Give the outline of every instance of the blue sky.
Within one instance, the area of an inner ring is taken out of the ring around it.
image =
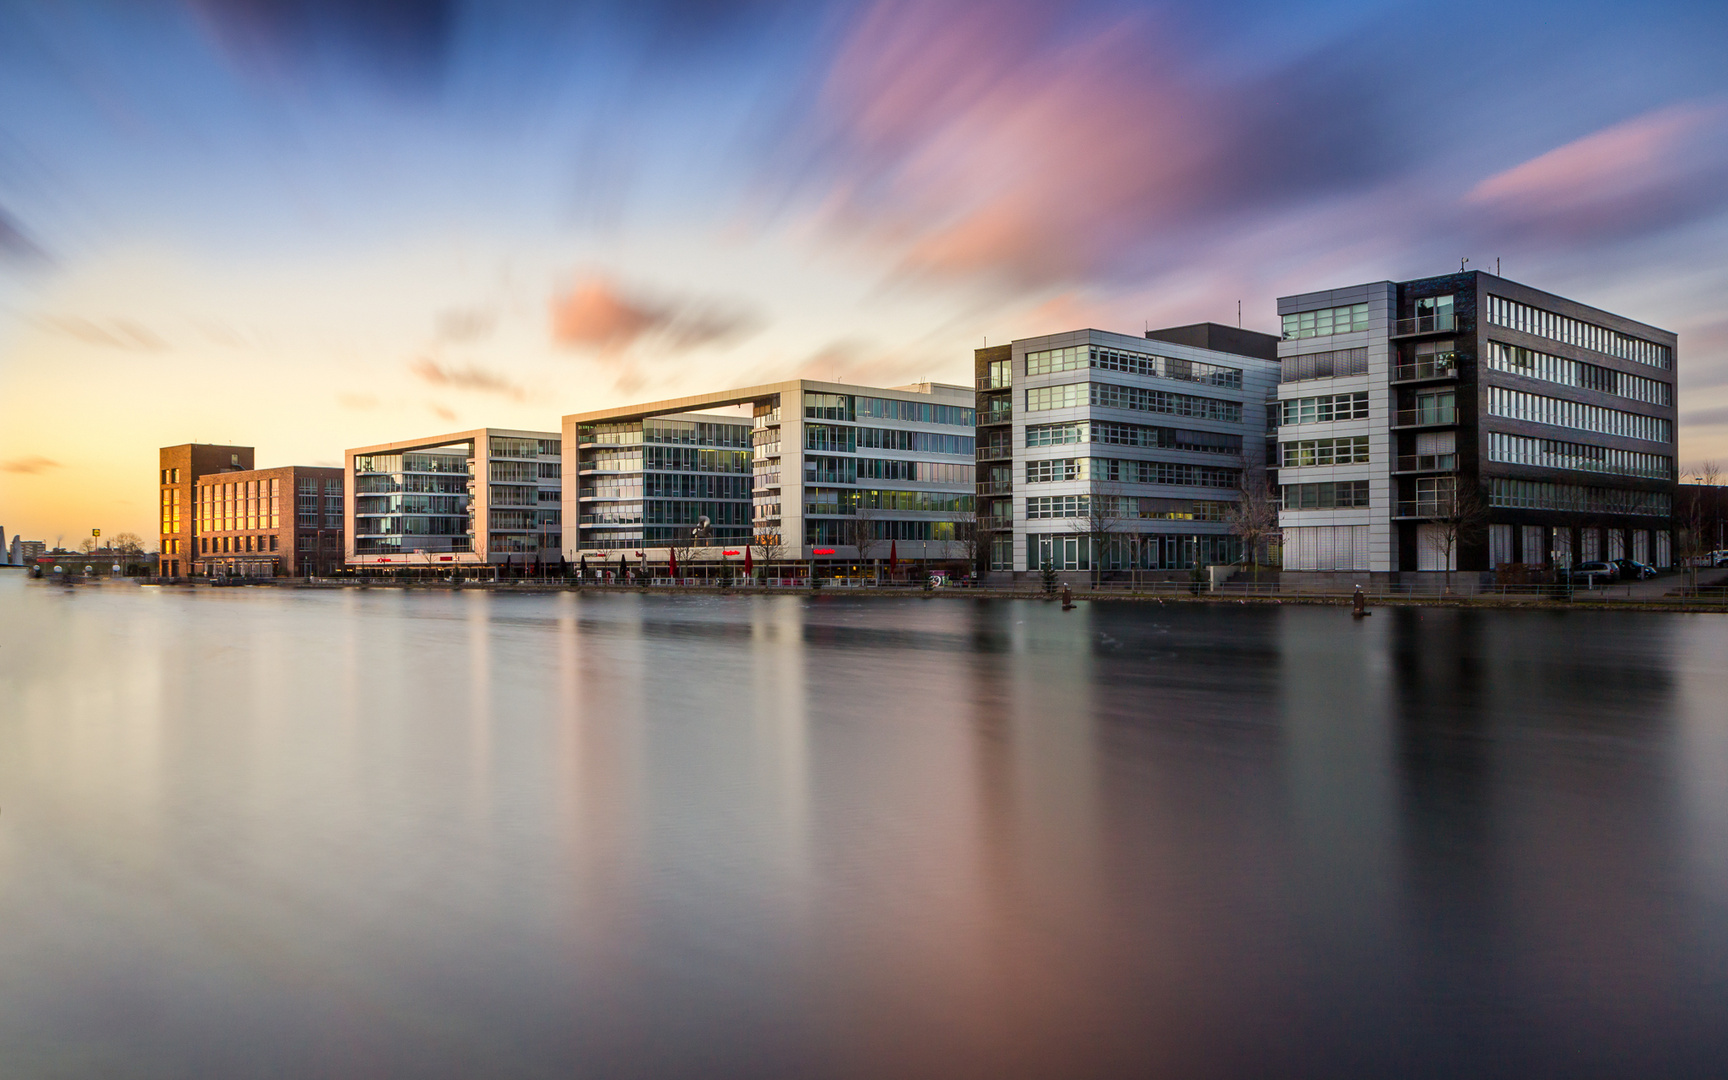
[[[268,464],[337,462],[344,447],[481,424],[553,428],[561,414],[691,388],[807,374],[878,383],[968,378],[976,344],[1088,325],[1124,331],[1212,318],[1272,330],[1277,294],[1448,271],[1461,260],[1680,332],[1683,461],[1728,455],[1728,4],[861,3],[349,4],[331,0],[200,0],[175,4],[7,4],[0,20],[0,526],[47,538],[102,527],[150,534],[155,447],[191,439],[253,443]]]

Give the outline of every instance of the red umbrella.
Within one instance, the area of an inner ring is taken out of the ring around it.
[[[751,549],[746,548],[744,559],[744,571],[747,577],[753,573],[753,562]]]
[[[675,580],[678,576],[678,567],[675,550],[669,548],[670,566],[670,576]]]
[[[891,539],[891,548],[888,563],[890,571],[897,567],[897,541]]]

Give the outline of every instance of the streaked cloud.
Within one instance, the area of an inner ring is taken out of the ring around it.
[[[551,329],[553,340],[560,345],[589,350],[611,357],[629,350],[639,342],[650,341],[659,349],[675,352],[740,338],[760,327],[760,319],[739,305],[713,300],[661,297],[628,290],[604,275],[589,275],[552,300]]]
[[[167,342],[155,332],[139,323],[126,319],[113,319],[98,321],[75,317],[51,317],[43,320],[43,325],[55,332],[88,344],[125,350],[155,352],[167,349]]]
[[[430,358],[421,358],[410,365],[411,372],[424,382],[436,387],[499,394],[518,401],[524,400],[527,396],[525,388],[499,373],[471,364],[459,367],[443,365]]]
[[[0,472],[22,475],[35,475],[53,469],[62,467],[60,463],[42,456],[25,456],[0,462]]]
[[[1504,229],[1517,235],[1539,235],[1571,246],[1592,238],[1646,234],[1728,208],[1728,103],[1690,102],[1658,109],[1613,125],[1553,149],[1480,182],[1467,194],[1466,203],[1496,215]]]

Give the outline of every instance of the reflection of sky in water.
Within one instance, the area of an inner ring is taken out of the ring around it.
[[[1045,603],[459,595],[368,592],[54,590],[3,577],[0,590],[0,1055],[20,1075],[660,1075],[1459,1074],[1687,1074],[1723,1060],[1728,948],[1728,730],[1722,706],[1728,621],[1702,617],[1388,610],[1357,624],[1331,608],[1085,607],[1068,615]]]

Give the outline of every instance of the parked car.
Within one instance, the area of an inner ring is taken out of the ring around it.
[[[1707,557],[1710,566],[1714,568],[1720,568],[1728,565],[1728,549],[1724,549],[1711,552]]]
[[[1602,561],[1588,561],[1577,564],[1570,572],[1569,577],[1571,584],[1589,589],[1615,582],[1619,577],[1618,571],[1613,564]]]
[[[1656,576],[1657,571],[1652,566],[1627,558],[1610,560],[1618,572],[1618,577],[1623,580],[1644,580]]]

